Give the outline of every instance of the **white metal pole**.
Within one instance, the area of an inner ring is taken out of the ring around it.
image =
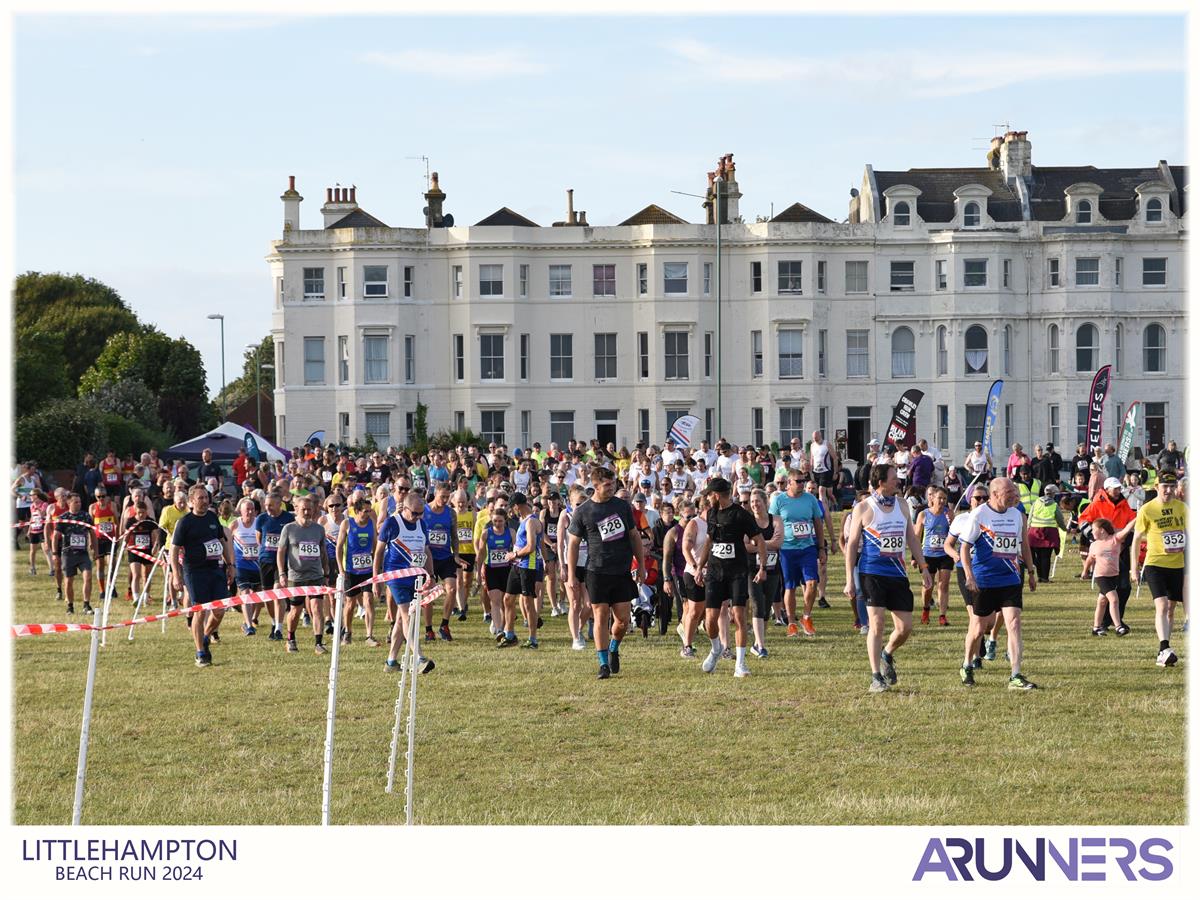
[[[103,602],[103,614],[102,623],[105,627],[108,623],[112,599],[115,589],[116,577],[120,567],[121,556],[124,552],[124,543],[122,540],[118,546],[114,546],[111,551],[108,575]],[[101,634],[101,646],[106,646],[106,631]]]
[[[90,723],[93,700],[100,631],[101,611],[98,607],[93,614],[93,630],[91,635],[89,656],[77,766],[75,789],[72,817],[72,826],[79,826],[81,822],[88,748],[90,733]]]
[[[131,618],[135,619],[139,617],[149,596],[150,591],[153,578],[156,571],[160,566],[152,564],[146,577],[146,581],[142,590],[137,597],[135,606]],[[129,641],[133,641],[136,627],[131,625],[128,638]],[[163,562],[163,551],[160,551],[156,561]]]
[[[171,594],[171,572],[169,566],[169,553],[165,559],[162,611],[163,617],[161,621],[161,633],[165,635],[167,624],[167,620],[165,617],[168,610],[168,601]]]
[[[324,772],[322,798],[322,826],[330,825],[330,813],[336,703],[340,650],[340,632],[345,598],[344,593],[344,575],[339,575],[336,585],[335,622],[335,630],[330,669],[324,759]]]
[[[407,727],[406,778],[405,794],[406,798],[406,825],[413,825],[413,794],[414,752],[417,700],[417,679],[419,667],[419,651],[418,644],[419,622],[422,615],[419,596],[414,598],[410,605],[411,634],[408,645],[409,649],[407,656],[411,669],[409,707]]]
[[[392,735],[386,789],[387,793],[393,793],[395,769],[397,758],[407,674],[409,668],[407,664],[408,646],[406,641],[401,658],[401,675],[399,681],[399,688],[395,706],[394,725]],[[389,633],[388,639],[390,643],[391,638]]]

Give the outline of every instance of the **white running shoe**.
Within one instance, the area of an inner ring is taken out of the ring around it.
[[[1172,649],[1168,647],[1160,651],[1157,658],[1156,665],[1160,667],[1165,667],[1174,666],[1179,659]]]
[[[587,646],[585,641],[581,638],[576,638],[572,643],[571,649],[576,651],[585,650]]]
[[[713,673],[721,656],[722,648],[720,644],[713,648],[705,659],[702,664],[702,671],[706,673]]]
[[[735,665],[734,677],[739,678],[744,678],[750,676],[751,672],[744,664]]]
[[[677,624],[675,631],[678,636],[682,642],[686,643],[686,636],[683,623],[681,622]]]

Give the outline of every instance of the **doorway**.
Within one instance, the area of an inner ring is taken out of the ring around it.
[[[601,447],[606,447],[611,442],[617,450],[617,430],[619,415],[619,410],[595,410],[595,435]]]
[[[847,429],[848,433],[847,448],[848,457],[858,463],[864,462],[866,454],[866,449],[870,434],[870,407],[847,407]]]

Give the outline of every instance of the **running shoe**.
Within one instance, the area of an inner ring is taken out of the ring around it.
[[[63,599],[63,594],[61,590],[58,590],[56,594],[56,601],[60,603]]]
[[[985,639],[985,651],[984,658],[989,661],[994,661],[996,657],[997,641],[990,639]]]
[[[975,670],[982,670],[983,666],[983,660],[977,656],[972,659],[971,664],[971,668]]]
[[[947,616],[943,615],[939,615],[938,621],[938,625],[944,627],[948,626],[949,624]]]
[[[197,651],[195,655],[195,666],[199,668],[207,667],[211,665],[211,661],[203,651]]]
[[[1174,651],[1169,647],[1160,651],[1157,658],[1156,665],[1160,667],[1168,667],[1173,666],[1177,663],[1178,658]]]
[[[727,645],[722,651],[721,655],[721,659],[727,660],[731,660],[735,657],[732,651]]]
[[[453,640],[450,630],[448,625],[441,625],[438,630],[438,636],[441,640],[449,642]]]
[[[540,615],[537,620],[537,627],[541,629],[544,625],[544,621],[543,619]]]
[[[352,643],[352,638],[351,632],[344,629],[340,629],[339,636],[340,642],[342,646],[346,646]]]
[[[492,623],[492,617],[490,613],[485,613],[483,619],[484,623]]]
[[[423,675],[429,673],[435,669],[435,662],[430,658],[424,657],[420,657],[418,661],[418,673]]]
[[[518,640],[515,635],[510,637],[502,635],[498,641],[498,647],[508,647],[517,646]]]
[[[90,604],[89,602],[85,601],[83,605],[83,614],[94,614],[95,610]]]
[[[1025,691],[1035,689],[1037,685],[1029,681],[1022,674],[1018,673],[1011,676],[1008,682],[1008,689]]]
[[[538,642],[534,639],[530,638],[525,640],[520,646],[524,649],[538,649]]]
[[[298,648],[296,640],[294,638],[288,640],[286,650],[290,653],[294,653],[298,652]]]
[[[743,663],[735,666],[733,675],[737,678],[744,678],[750,676],[751,672]]]
[[[457,621],[463,622],[467,620],[467,612],[465,609],[458,612],[457,617]]]
[[[1100,637],[1106,636],[1107,630],[1103,628],[1097,628],[1093,627],[1092,632],[1093,636]]]
[[[686,645],[680,649],[680,657],[686,659],[694,659],[696,655],[694,648],[690,645]]]
[[[881,675],[875,673],[872,678],[869,688],[869,693],[879,693],[886,692],[890,689],[888,685]]]
[[[557,606],[553,606],[551,610],[551,614],[552,618],[558,617],[560,614],[559,610]]]
[[[612,674],[619,674],[620,670],[620,655],[619,648],[610,650],[609,657],[609,667]]]
[[[1116,629],[1116,634],[1119,636],[1124,636],[1130,633],[1131,629],[1127,625],[1123,624]]]
[[[402,666],[398,661],[390,659],[385,661],[385,669],[386,671],[398,673],[402,671]]]
[[[868,625],[861,625],[859,628],[859,635],[868,635],[870,630]]]
[[[766,654],[765,648],[761,648],[756,643],[749,648],[749,653],[757,658],[765,658]]]
[[[495,637],[495,641],[497,645],[502,644],[505,638],[505,633],[501,630],[496,630],[494,633]]]
[[[369,635],[364,641],[365,646],[373,648],[376,648],[380,646],[380,642],[371,635]]]
[[[703,672],[708,673],[714,672],[718,661],[721,657],[722,648],[719,644],[712,649],[703,662],[701,667]]]
[[[802,616],[801,623],[805,636],[812,637],[816,635],[812,622],[811,616]]]
[[[975,686],[974,671],[972,667],[967,665],[965,665],[960,668],[960,678],[963,685],[969,687]]]
[[[881,654],[881,673],[890,686],[897,683],[897,676],[893,657],[886,653],[886,651]]]
[[[799,634],[799,630],[798,625],[794,622],[788,624],[787,629],[787,637],[797,637]]]
[[[219,631],[214,631],[209,637],[213,643],[220,643]]]
[[[311,618],[308,612],[302,612],[302,623],[304,627],[311,627]]]
[[[424,639],[427,641],[436,641],[436,636],[431,626],[427,627],[426,626]]]
[[[588,622],[587,639],[589,643],[594,641],[594,620],[589,619]]]
[[[317,655],[323,655],[327,653],[327,650],[323,644],[324,643],[317,643],[314,648],[314,653]]]
[[[73,603],[68,602],[67,607],[67,615],[74,615],[75,611]],[[61,596],[59,599],[61,600]]]
[[[773,622],[775,626],[783,626],[787,624],[782,616],[774,616]]]
[[[254,626],[247,624],[243,624],[242,629],[244,636],[252,636],[256,634],[256,630]]]
[[[32,576],[36,576],[37,572],[36,571],[36,567],[31,565],[29,568],[29,574]]]
[[[572,641],[571,649],[577,651],[586,649],[587,645],[582,637],[579,637]]]
[[[324,629],[324,634],[329,635],[334,635],[334,627],[332,619],[326,621]]]
[[[599,680],[609,679],[611,674],[609,666],[601,664],[599,667],[597,678]]]
[[[930,610],[926,608],[922,610],[921,619],[921,624],[928,624],[930,619]]]
[[[817,606],[822,609],[827,609],[831,608],[831,607],[826,598],[823,596],[818,598]]]

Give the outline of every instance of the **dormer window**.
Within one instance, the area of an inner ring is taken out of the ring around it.
[[[1064,191],[1066,206],[1063,222],[1085,226],[1104,224],[1104,219],[1099,210],[1099,203],[1103,190],[1099,185],[1091,182],[1077,182],[1067,187]]]
[[[895,206],[892,213],[893,224],[897,226],[910,226],[910,204],[906,201],[899,201]]]
[[[1080,200],[1077,205],[1076,210],[1076,223],[1081,225],[1086,224],[1091,224],[1092,220],[1092,203],[1088,200]]]
[[[985,186],[977,183],[970,183],[959,186],[954,192],[956,222],[958,227],[969,229],[990,227],[992,222],[988,215],[987,203],[992,191]]]
[[[963,223],[964,227],[978,227],[980,224],[980,208],[978,202],[972,201],[964,205],[963,218]]]
[[[1150,223],[1161,223],[1163,220],[1163,210],[1161,198],[1152,198],[1146,202],[1145,222]]]

